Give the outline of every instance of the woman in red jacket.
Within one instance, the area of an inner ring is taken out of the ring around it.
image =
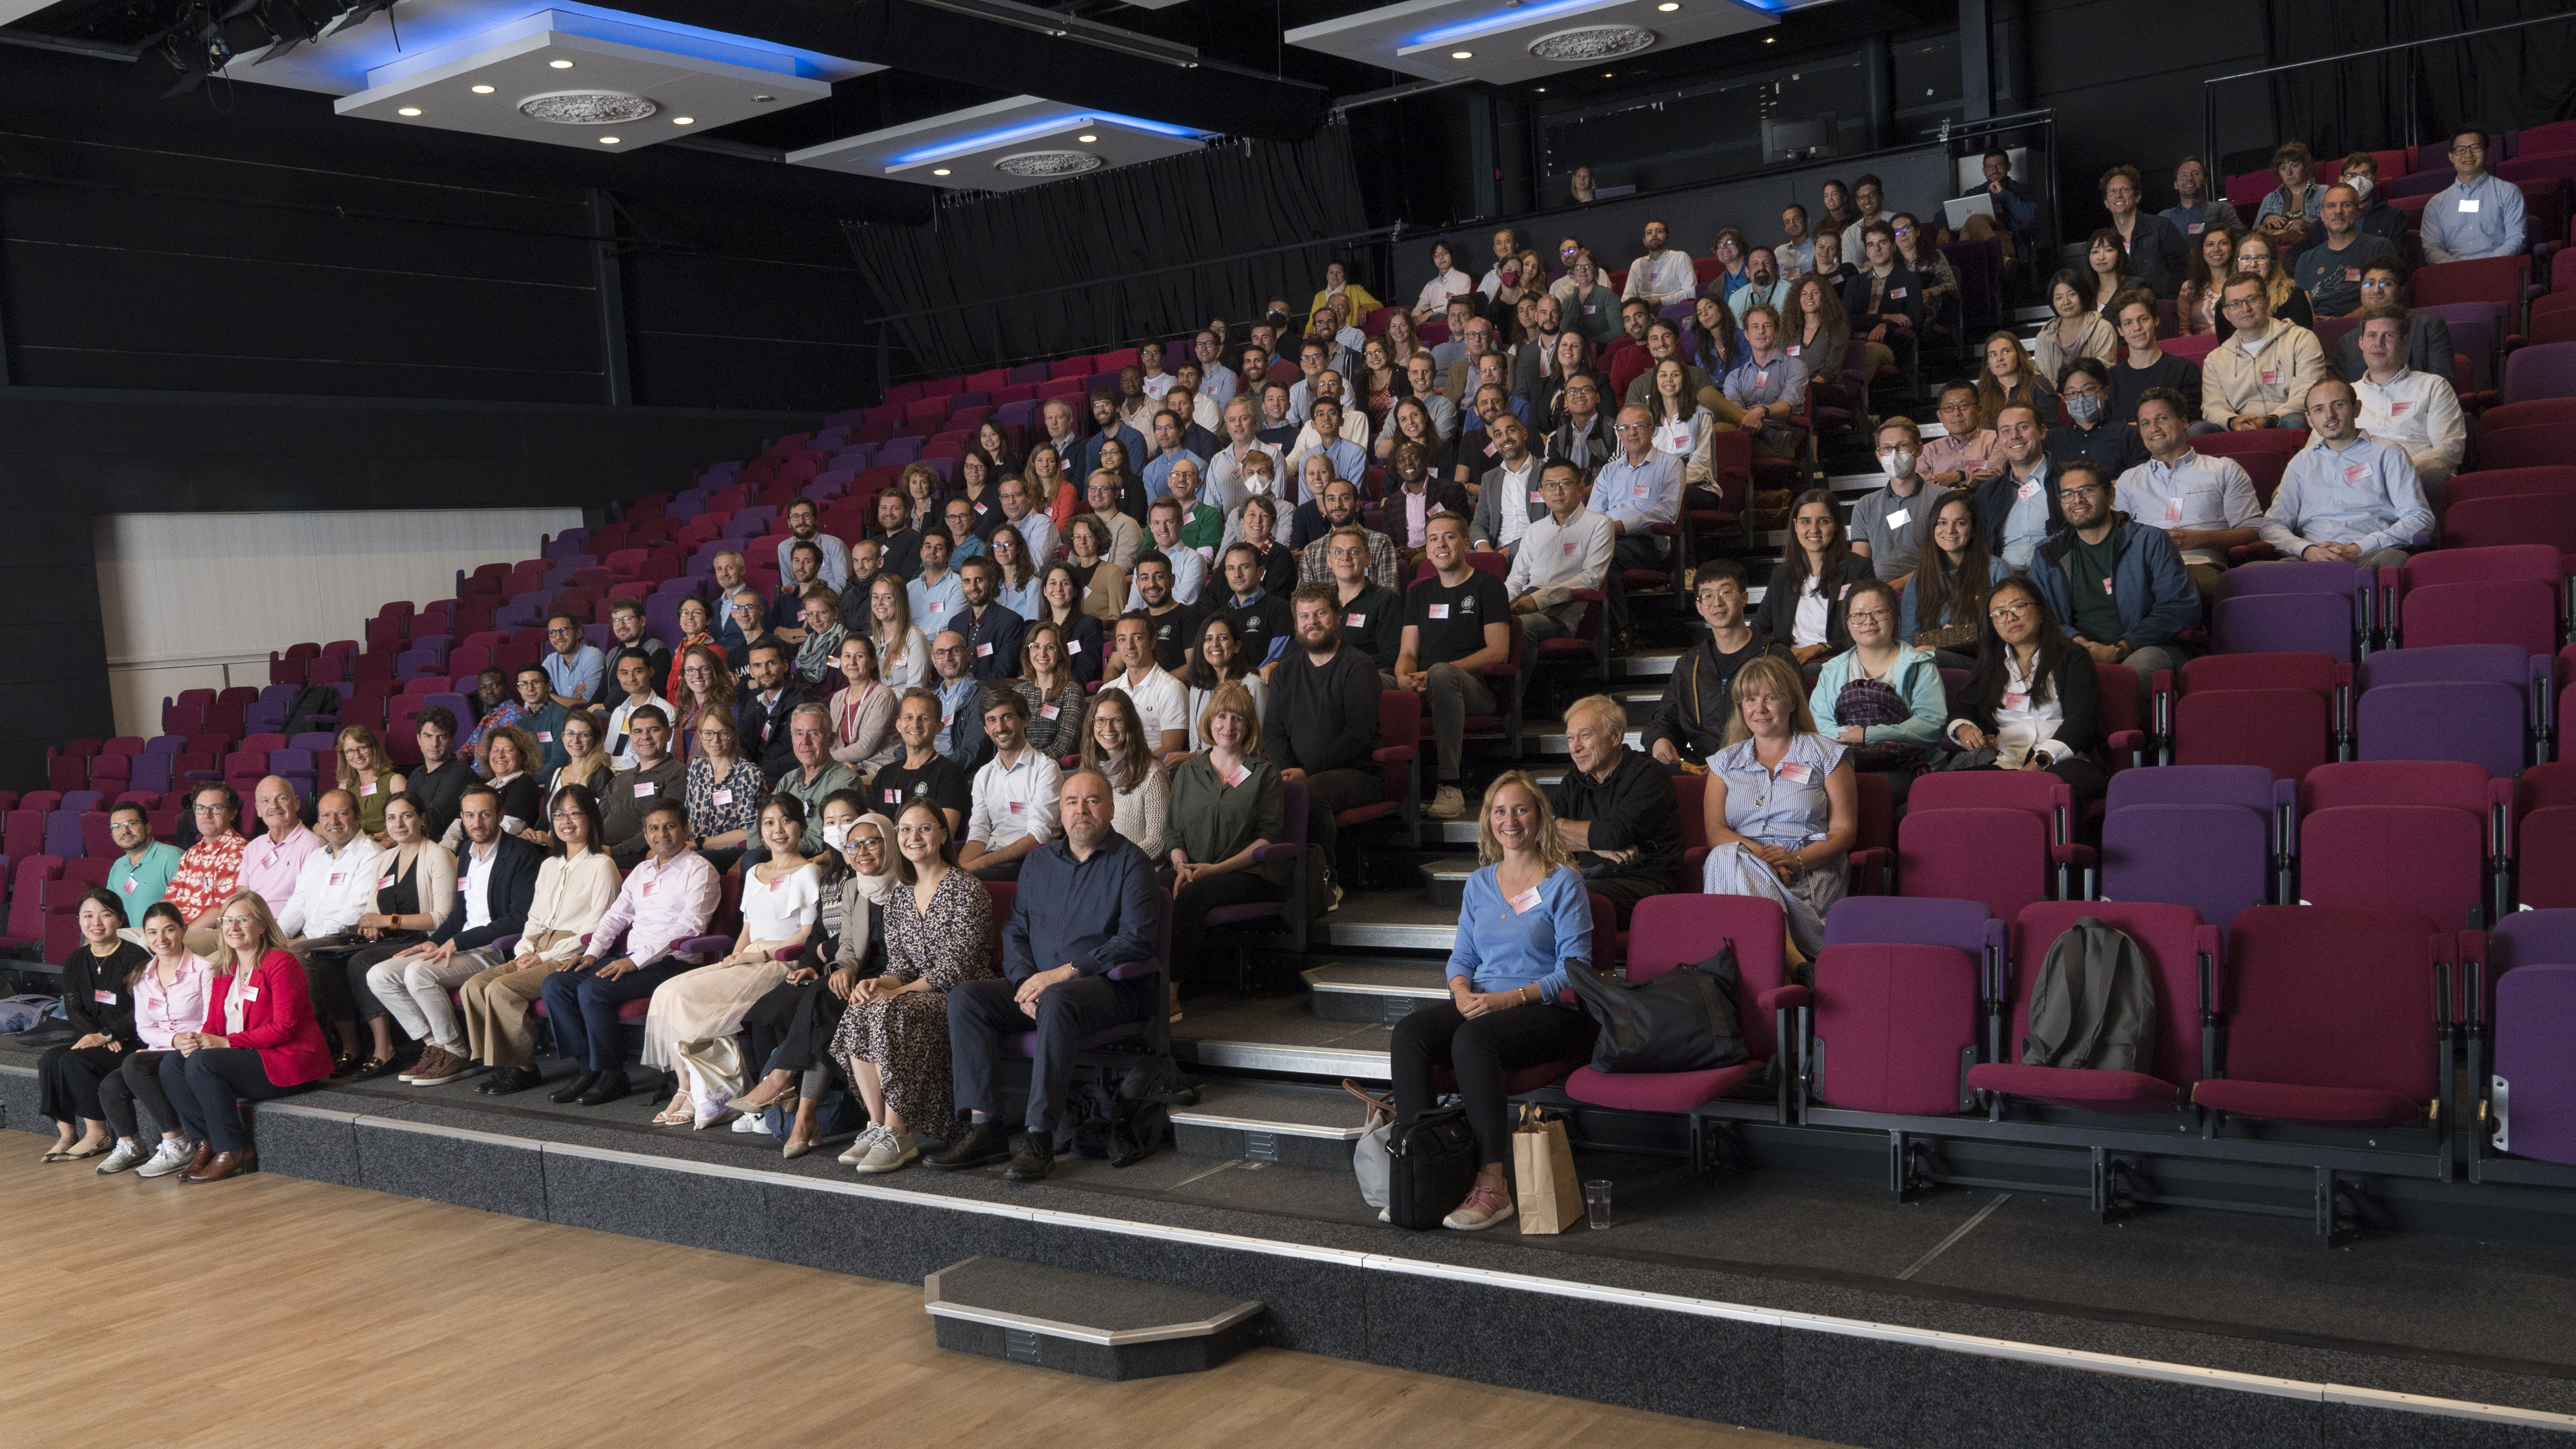
[[[217,912],[221,943],[208,992],[208,1012],[202,1031],[176,1033],[173,1052],[160,1063],[164,1089],[199,1146],[183,1180],[194,1183],[218,1181],[258,1168],[239,1104],[271,1099],[327,1076],[331,1053],[311,1007],[303,968],[289,952],[265,902],[252,891],[237,891]]]

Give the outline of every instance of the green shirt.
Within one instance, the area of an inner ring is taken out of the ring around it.
[[[1224,513],[1212,505],[1200,503],[1193,507],[1180,532],[1180,540],[1183,546],[1212,552],[1220,546],[1223,540],[1226,521]]]
[[[113,858],[107,884],[122,897],[128,927],[140,928],[144,910],[162,899],[183,858],[183,852],[170,843],[156,841],[147,846],[139,864],[123,853]]]
[[[2070,549],[2064,562],[2072,596],[2073,618],[2070,631],[2098,644],[2113,645],[2121,639],[2125,627],[2110,585],[2117,560],[2116,530],[2098,544],[2087,544],[2079,534],[2069,534]]]
[[[1227,860],[1258,839],[1278,844],[1285,840],[1284,786],[1277,768],[1264,760],[1247,761],[1242,779],[1230,786],[1218,778],[1210,753],[1190,755],[1173,773],[1165,844],[1179,846],[1192,863],[1213,864]],[[1276,882],[1284,876],[1286,862],[1271,862],[1249,868]]]

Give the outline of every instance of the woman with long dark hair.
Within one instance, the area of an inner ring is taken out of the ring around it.
[[[76,915],[81,941],[61,964],[63,1017],[78,1035],[70,1044],[51,1047],[39,1056],[40,1114],[57,1124],[57,1141],[40,1158],[45,1164],[79,1160],[108,1153],[116,1143],[98,1094],[101,1081],[120,1068],[126,1054],[138,1049],[132,981],[149,959],[145,950],[120,935],[128,923],[122,898],[101,887],[82,894]]]
[[[1102,676],[1105,659],[1102,619],[1085,607],[1084,572],[1070,562],[1060,560],[1047,566],[1040,578],[1041,609],[1036,623],[1052,623],[1060,633],[1075,681],[1087,686]]]
[[[2108,775],[2101,762],[2104,740],[2099,720],[2099,683],[2091,653],[2070,644],[2032,581],[2016,574],[1993,587],[1973,673],[1955,703],[1944,734],[1963,751],[1994,750],[1990,769],[2047,770],[2069,785],[2075,795],[2074,819],[2082,821],[2087,804],[2103,795]]]
[[[1970,493],[1961,490],[1942,499],[1936,506],[1928,528],[1929,546],[1900,594],[1898,636],[1919,648],[1932,649],[1941,668],[1972,668],[1971,652],[1985,623],[1986,602],[1993,584],[2005,578],[2010,571],[1991,555]]]
[[[1764,598],[1752,621],[1755,628],[1790,648],[1799,664],[1821,661],[1849,646],[1850,640],[1843,617],[1851,587],[1875,575],[1868,559],[1852,553],[1833,493],[1820,487],[1798,496],[1791,509],[1791,543],[1769,577]]]
[[[2244,233],[2220,223],[2211,223],[2191,255],[2177,301],[2177,315],[2182,335],[2214,334],[2219,324],[2220,291],[2233,266],[2236,250]]]

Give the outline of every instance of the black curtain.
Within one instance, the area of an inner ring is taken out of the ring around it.
[[[2411,111],[2419,140],[2429,144],[2464,126],[2496,131],[2519,129],[2565,118],[2576,108],[2576,19],[2564,19],[2490,36],[2422,47],[2414,53],[2411,90],[2409,58],[2404,52],[2284,73],[2272,81],[2276,135],[2306,140],[2322,159],[2360,149],[2389,149],[2405,143]],[[2283,64],[2568,13],[2564,0],[2274,0],[2266,9],[2272,64]]]
[[[1326,240],[1366,227],[1347,128],[1334,123],[1301,143],[1232,142],[1191,154],[945,207],[925,226],[847,223],[849,242],[888,314],[929,312],[892,323],[893,341],[911,360],[890,366],[889,375],[942,375],[1191,331],[1213,317],[1247,319],[1272,297],[1284,297],[1300,313],[1321,283],[1324,264],[1341,251]],[[1353,275],[1383,297],[1382,278]],[[995,301],[1058,286],[1068,289],[1036,297]]]

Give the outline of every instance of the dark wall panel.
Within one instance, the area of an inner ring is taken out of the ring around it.
[[[2026,0],[2023,26],[2027,72],[2033,105],[2057,110],[2064,236],[2077,241],[2107,220],[2095,182],[2113,163],[2135,164],[2145,175],[2151,207],[2172,205],[2171,174],[2180,157],[2200,151],[2203,137],[2202,85],[2205,77],[2260,67],[2266,63],[2259,11],[2248,8],[2240,23],[2221,23],[2233,10],[2173,17],[2195,23],[2144,23],[2137,7],[2122,0]]]

